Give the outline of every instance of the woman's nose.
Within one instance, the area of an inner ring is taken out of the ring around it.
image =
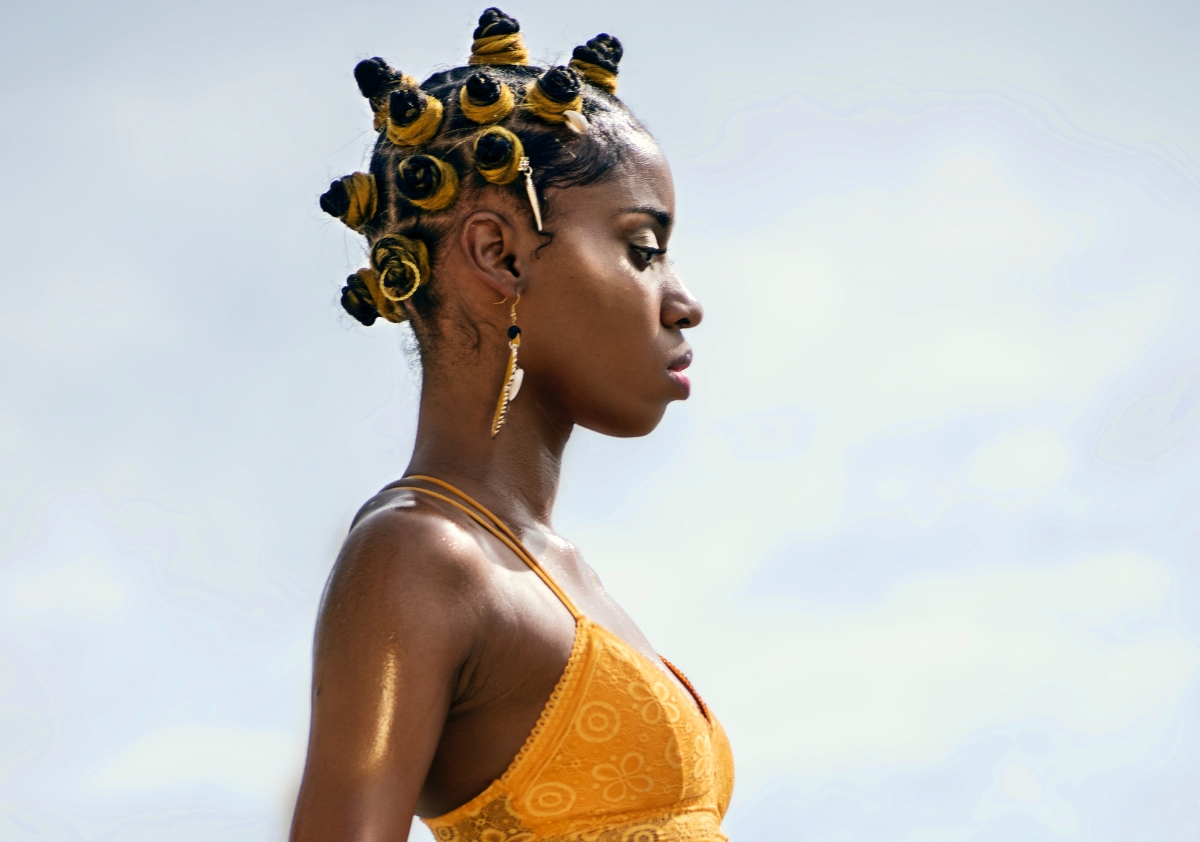
[[[664,326],[684,329],[698,326],[703,318],[703,309],[700,303],[683,284],[681,283],[672,286],[664,300],[661,320]]]

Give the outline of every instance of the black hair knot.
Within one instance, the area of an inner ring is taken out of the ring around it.
[[[514,144],[510,138],[497,132],[489,132],[481,135],[475,144],[475,157],[478,164],[485,169],[494,169],[505,165],[511,160],[514,149]]]
[[[375,243],[371,251],[371,263],[378,273],[378,280],[381,296],[396,305],[412,296],[418,287],[430,281],[430,268],[427,247],[423,240],[400,235],[386,235]]]
[[[428,97],[419,88],[406,88],[394,92],[389,96],[388,111],[390,120],[398,126],[405,127],[412,125],[426,110],[428,103]]]
[[[482,72],[476,72],[467,78],[465,85],[467,95],[473,103],[483,106],[491,105],[499,101],[502,92],[501,83],[489,74]]]
[[[340,178],[332,182],[328,190],[320,196],[319,203],[322,210],[332,216],[340,218],[344,217],[350,208],[351,200],[346,186]]]
[[[344,309],[353,317],[362,324],[369,327],[378,319],[379,313],[375,305],[370,290],[357,272],[349,276],[341,292],[341,303]]]
[[[539,78],[536,83],[546,97],[557,103],[571,103],[580,95],[581,87],[581,80],[574,70],[564,66],[557,66],[550,69]]]
[[[573,58],[593,64],[612,73],[617,73],[619,64],[623,55],[623,47],[617,38],[606,33],[602,33],[588,41],[586,45],[576,47],[573,52]]]
[[[378,96],[385,92],[388,88],[401,80],[402,74],[390,67],[382,57],[373,57],[359,62],[354,69],[354,75],[360,91],[364,97],[370,98]]]
[[[425,199],[437,191],[441,184],[441,169],[431,157],[424,155],[415,155],[404,159],[399,167],[398,189],[405,198],[411,201]]]
[[[419,154],[407,157],[400,162],[396,184],[398,192],[413,205],[425,210],[438,211],[450,206],[458,195],[459,181],[457,172],[453,166],[445,161],[432,156]]]
[[[490,7],[483,12],[478,21],[478,25],[473,34],[473,39],[479,39],[484,37],[514,34],[520,31],[520,26],[517,20],[496,7]]]

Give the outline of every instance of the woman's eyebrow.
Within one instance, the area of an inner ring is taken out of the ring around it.
[[[670,229],[673,221],[671,215],[662,209],[652,206],[644,205],[624,209],[620,212],[623,214],[643,214],[651,217],[665,230]]]

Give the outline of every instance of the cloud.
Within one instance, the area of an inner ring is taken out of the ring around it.
[[[127,602],[126,588],[110,567],[92,556],[85,555],[47,571],[27,573],[16,578],[7,589],[9,605],[22,612],[37,612],[56,611],[90,618],[111,617],[120,615]]]
[[[1164,566],[1140,554],[1107,554],[1045,568],[1013,567],[949,576],[930,576],[911,582],[880,603],[860,610],[814,613],[759,610],[746,621],[756,654],[726,679],[746,690],[743,709],[734,713],[742,727],[739,756],[750,768],[785,770],[812,776],[837,775],[855,770],[935,764],[987,729],[1035,718],[1050,719],[1061,732],[1094,738],[1131,733],[1135,752],[1148,724],[1170,711],[1196,673],[1198,654],[1194,641],[1162,617],[1161,609],[1170,592],[1170,578]],[[1139,632],[1121,632],[1123,622],[1138,621]]]
[[[969,485],[1002,493],[1027,491],[1045,486],[1063,477],[1070,466],[1071,456],[1067,443],[1054,431],[1043,428],[1029,428],[1008,434],[988,444],[975,459],[968,472]]]
[[[303,759],[303,744],[298,742],[295,734],[204,725],[177,725],[158,729],[146,734],[88,775],[85,782],[92,790],[121,791],[127,794],[146,794],[166,789],[220,787],[231,793],[254,799],[275,799],[297,775]]]

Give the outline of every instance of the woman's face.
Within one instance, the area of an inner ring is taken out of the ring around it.
[[[665,253],[675,213],[673,182],[668,165],[654,141],[639,132],[615,174],[598,184],[549,191],[546,197],[550,212],[545,228],[554,238],[529,261],[525,288],[517,313],[522,330],[520,360],[526,371],[526,385],[548,409],[562,411],[573,422],[609,436],[641,436],[655,429],[670,401],[688,398],[690,385],[683,371],[691,362],[691,350],[681,330],[699,324],[703,310],[675,273]]]

